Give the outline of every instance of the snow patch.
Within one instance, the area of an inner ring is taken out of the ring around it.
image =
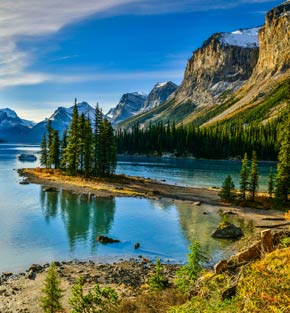
[[[246,29],[242,29],[234,31],[230,33],[222,33],[221,36],[221,41],[223,44],[242,47],[248,48],[257,47],[259,46],[258,37],[258,33],[260,29],[260,27],[254,27],[256,28]]]

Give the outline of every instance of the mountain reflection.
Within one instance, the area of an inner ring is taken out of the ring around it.
[[[51,218],[55,218],[59,214],[61,217],[67,232],[71,250],[73,250],[77,243],[90,246],[93,251],[97,245],[96,238],[99,235],[106,235],[109,233],[114,220],[115,210],[116,204],[114,199],[99,199],[91,200],[86,197],[79,196],[67,191],[53,192],[47,192],[41,191],[40,197],[43,213],[46,221],[49,222]]]

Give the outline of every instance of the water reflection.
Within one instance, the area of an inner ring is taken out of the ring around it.
[[[82,245],[89,245],[92,251],[94,251],[97,245],[96,238],[99,235],[106,235],[109,233],[114,220],[115,210],[116,206],[115,199],[99,199],[91,200],[87,197],[78,196],[67,191],[51,192],[40,191],[40,202],[42,206],[42,211],[47,224],[52,219],[56,218],[59,214],[64,224],[70,244],[70,250],[73,251],[77,243],[82,243]]]
[[[189,244],[194,240],[198,240],[203,250],[209,256],[213,256],[209,263],[214,263],[220,259],[223,253],[223,257],[227,256],[226,250],[228,249],[230,255],[234,246],[238,248],[242,241],[232,241],[233,243],[231,246],[229,240],[217,239],[211,237],[211,234],[222,220],[222,218],[213,207],[205,205],[198,207],[188,203],[178,203],[176,206],[179,218],[180,226],[183,233]],[[228,220],[237,226],[241,227],[245,235],[242,240],[246,240],[251,237],[255,229],[252,220],[246,220],[235,215],[229,215]]]

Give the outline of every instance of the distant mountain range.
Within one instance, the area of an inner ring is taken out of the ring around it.
[[[110,109],[106,116],[111,122],[115,127],[121,122],[126,120],[142,112],[145,112],[152,109],[157,107],[167,100],[170,95],[177,89],[177,85],[170,81],[166,81],[168,82],[157,83],[150,92],[148,96],[146,94],[138,92],[124,94],[115,108]]]
[[[34,123],[20,118],[14,110],[8,109],[0,109],[0,140],[3,140],[11,142],[32,142],[39,143],[42,139],[43,135],[46,131],[47,124],[48,118],[38,123]],[[59,107],[49,118],[52,122],[53,128],[59,131],[61,135],[65,129],[68,129],[70,123],[72,118],[73,106],[69,108]],[[94,113],[95,111],[87,102],[77,103],[79,114],[83,113],[90,118],[92,123],[94,120]]]
[[[68,129],[72,118],[73,106],[68,108],[62,107],[58,107],[52,115],[39,123],[34,123],[20,118],[15,111],[7,108],[5,109],[0,109],[0,140],[3,140],[11,142],[33,142],[37,143],[41,142],[43,135],[46,131],[48,118],[52,121],[52,127],[58,131],[61,137],[64,130]],[[140,112],[143,112],[159,105],[168,98],[168,97],[177,87],[173,82],[165,82],[156,84],[148,96],[142,92],[127,93],[122,96],[120,101],[115,108],[111,109],[105,116],[115,125],[135,115]],[[90,118],[92,125],[94,124],[95,109],[86,102],[82,102],[77,104],[79,114],[84,113],[86,117]]]

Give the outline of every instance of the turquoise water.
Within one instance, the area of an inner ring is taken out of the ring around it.
[[[33,263],[43,263],[55,260],[81,259],[86,260],[91,259],[97,261],[115,261],[121,258],[137,257],[141,255],[154,259],[158,256],[164,261],[181,262],[186,261],[187,246],[191,240],[196,239],[200,241],[203,248],[211,258],[212,263],[230,254],[233,248],[233,243],[226,241],[218,241],[213,239],[209,236],[220,220],[219,214],[213,213],[213,208],[205,205],[197,207],[189,203],[180,203],[169,200],[154,200],[131,198],[100,199],[92,200],[65,191],[51,192],[43,192],[41,186],[32,184],[28,185],[19,185],[20,179],[15,169],[25,167],[33,167],[38,165],[38,161],[34,163],[18,161],[17,156],[21,153],[37,153],[39,147],[31,146],[0,144],[0,153],[0,271],[22,271]],[[199,181],[196,173],[190,165],[186,172],[185,160],[181,162],[182,166],[177,165],[176,161],[169,161],[143,160],[138,167],[137,160],[127,160],[121,159],[117,170],[128,174],[165,179],[170,182],[187,184],[191,181],[193,185],[206,181],[206,168],[198,167],[203,174]],[[96,242],[97,235],[105,235],[121,240],[119,244],[103,245]],[[245,229],[247,233],[251,232],[251,224],[246,224],[241,220],[235,221]],[[212,177],[209,170],[212,166],[219,168],[215,160],[215,165],[208,165],[207,176]],[[140,242],[141,248],[135,251],[134,246],[135,242]],[[211,181],[208,185],[215,185],[216,181]],[[204,216],[203,211],[212,212]],[[202,161],[208,164],[213,161]]]

